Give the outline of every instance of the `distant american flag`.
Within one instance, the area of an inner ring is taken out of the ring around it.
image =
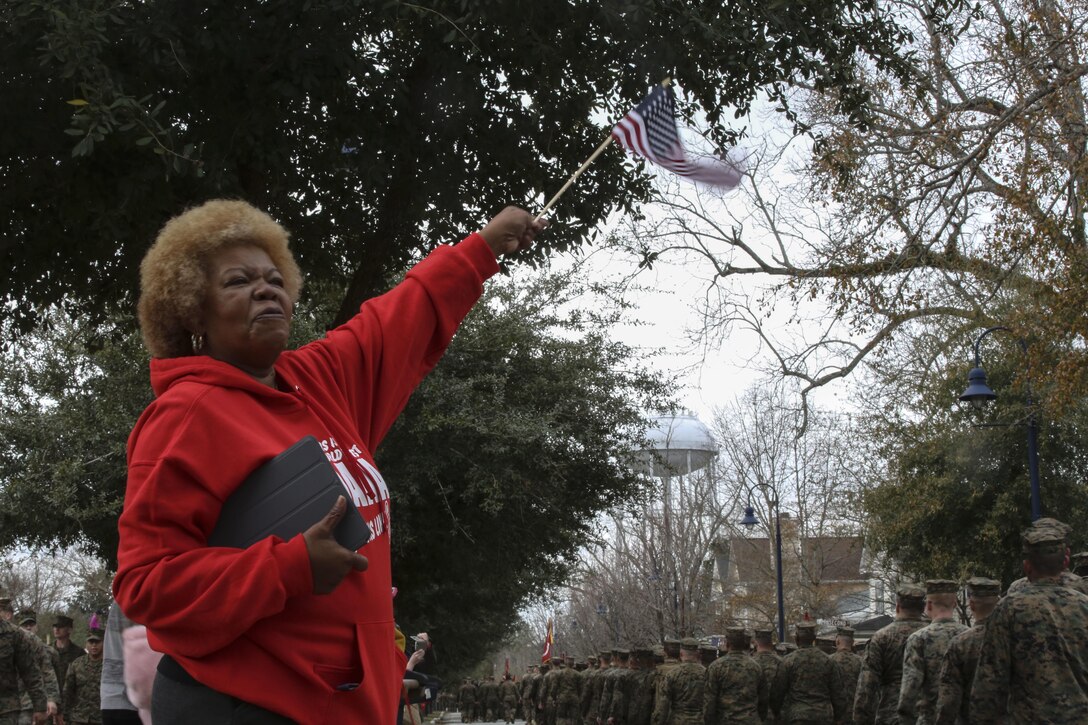
[[[615,125],[611,134],[624,148],[670,171],[691,180],[729,189],[739,186],[744,170],[742,161],[734,159],[690,159],[680,141],[676,120],[676,103],[673,88],[659,85],[637,106]]]

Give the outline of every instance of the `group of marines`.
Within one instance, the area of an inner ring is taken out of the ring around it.
[[[568,656],[534,667],[518,682],[504,681],[501,713],[508,723],[519,715],[534,725],[694,725],[788,723],[812,725],[961,725],[973,723],[1088,723],[1088,581],[1069,570],[1068,526],[1053,519],[1040,519],[1022,534],[1025,577],[1013,583],[1003,598],[999,581],[975,576],[966,581],[967,604],[973,627],[954,621],[960,586],[952,580],[927,580],[925,587],[909,584],[898,588],[895,621],[872,635],[861,657],[854,653],[853,629],[841,626],[834,640],[818,641],[813,622],[796,625],[796,647],[783,656],[784,643],[774,647],[771,630],[757,629],[752,637],[743,627],[728,627],[720,653],[694,639],[668,640],[659,648],[614,649],[577,664]],[[463,722],[499,717],[500,710],[480,699],[468,681],[457,694]]]

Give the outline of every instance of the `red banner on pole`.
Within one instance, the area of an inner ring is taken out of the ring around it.
[[[550,617],[547,622],[546,634],[543,653],[541,659],[542,663],[550,661],[552,657],[554,640],[553,637],[553,621]]]

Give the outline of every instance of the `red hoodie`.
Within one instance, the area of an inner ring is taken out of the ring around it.
[[[138,420],[128,442],[128,482],[120,532],[115,597],[128,617],[147,625],[151,646],[174,657],[197,681],[303,723],[394,723],[405,661],[394,645],[390,563],[390,494],[372,455],[414,389],[442,355],[460,323],[482,293],[482,282],[498,270],[493,252],[477,233],[457,245],[441,247],[412,269],[396,289],[363,304],[357,316],[321,340],[281,355],[275,365],[279,389],[264,386],[236,367],[204,356],[151,360],[152,385],[157,398]],[[332,594],[314,596],[307,548],[301,534],[287,541],[272,537],[243,550],[206,546],[224,500],[250,472],[306,435],[315,435],[340,473],[348,494],[372,529],[373,539],[359,551],[370,559],[367,572],[351,572]],[[337,684],[360,682],[355,691],[337,691]]]

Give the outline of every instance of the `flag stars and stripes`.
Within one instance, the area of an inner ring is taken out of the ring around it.
[[[676,106],[675,95],[671,87],[657,85],[647,97],[614,126],[612,135],[624,148],[672,172],[695,181],[730,189],[739,185],[744,172],[743,163],[733,159],[690,159],[681,143],[676,122]]]

